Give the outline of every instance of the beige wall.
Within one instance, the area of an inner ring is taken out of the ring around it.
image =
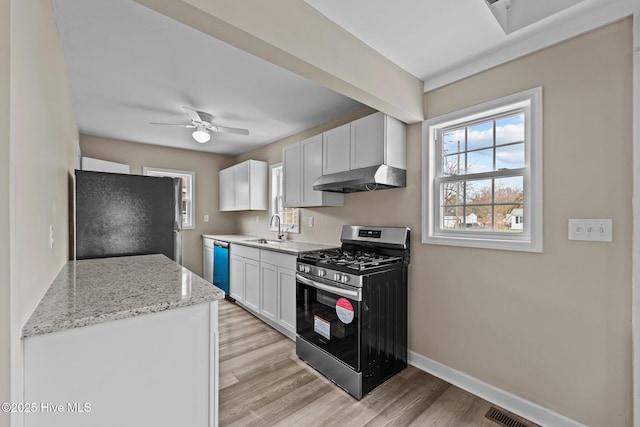
[[[11,1],[10,106],[9,182],[10,188],[10,279],[12,391],[12,401],[20,402],[22,394],[22,360],[20,334],[21,328],[61,268],[68,259],[68,233],[70,172],[73,168],[78,137],[77,126],[52,7],[49,0]],[[49,247],[49,225],[54,227],[55,242],[53,248]]]
[[[233,213],[218,211],[218,171],[234,163],[232,157],[194,151],[176,149],[145,144],[105,139],[91,136],[81,135],[80,143],[82,155],[99,159],[123,163],[130,165],[132,174],[142,174],[142,167],[147,166],[180,170],[195,171],[195,211],[196,229],[184,230],[183,235],[183,263],[185,267],[201,275],[202,271],[202,234],[222,234],[232,232],[236,230],[235,217]],[[203,222],[204,214],[209,214],[210,222]]]
[[[11,380],[10,345],[11,341],[10,314],[10,248],[9,240],[10,234],[10,217],[9,213],[10,189],[9,179],[10,153],[9,149],[10,143],[9,118],[10,104],[9,99],[10,77],[10,0],[0,0],[0,402],[10,401]],[[10,418],[8,413],[0,412],[0,426],[8,426]]]
[[[302,209],[302,233],[293,239],[337,244],[341,224],[407,225],[412,229],[410,280],[409,340],[410,350],[590,426],[631,426],[631,199],[632,183],[631,142],[631,23],[629,19],[530,55],[425,94],[427,118],[537,86],[544,86],[544,254],[538,254],[428,245],[420,244],[421,174],[421,125],[408,127],[408,167],[407,188],[346,195],[344,208]],[[567,241],[568,218],[614,218],[614,243]],[[243,233],[274,237],[267,229],[267,214],[240,213],[238,228]],[[282,146],[295,141],[295,137],[237,157],[237,161],[249,158],[280,162]],[[306,227],[308,216],[315,217],[315,228]]]

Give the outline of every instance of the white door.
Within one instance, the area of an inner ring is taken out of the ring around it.
[[[277,271],[278,275],[279,297],[279,306],[278,323],[290,331],[296,333],[296,286],[295,271],[278,267]]]
[[[232,167],[233,173],[233,182],[235,198],[235,203],[234,210],[246,210],[250,209],[250,185],[249,164],[249,160],[236,165]]]
[[[322,174],[324,175],[341,172],[348,171],[350,166],[350,122],[345,125],[335,128],[323,133],[323,165]]]
[[[256,312],[260,311],[259,307],[260,301],[260,271],[259,262],[248,258],[244,258],[243,263],[245,287],[244,303],[246,307],[251,309]]]
[[[233,168],[228,168],[223,170],[219,171],[219,211],[229,211],[234,209],[235,201],[234,187],[233,174]]]
[[[230,286],[230,290],[229,292],[231,297],[240,302],[244,302],[244,275],[243,258],[235,255],[230,255],[229,262]]]
[[[209,282],[213,283],[213,239],[203,238],[203,278]]]
[[[260,313],[266,318],[277,323],[278,296],[277,269],[274,265],[264,263],[260,263],[260,275],[262,291]]]
[[[384,163],[384,123],[385,115],[382,113],[376,113],[351,122],[351,135],[350,168],[355,169],[379,165]]]
[[[302,190],[302,195],[301,206],[321,206],[323,203],[323,193],[313,189],[313,184],[322,174],[322,148],[323,144],[322,135],[316,135],[316,136],[303,140],[300,144],[302,163],[302,180],[301,184]]]

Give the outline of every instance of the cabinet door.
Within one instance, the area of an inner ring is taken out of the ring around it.
[[[302,195],[301,206],[318,206],[322,205],[323,199],[323,193],[313,189],[313,184],[322,174],[322,148],[323,144],[322,135],[318,135],[302,141],[300,146],[302,161],[302,180],[301,184],[302,190]]]
[[[223,170],[219,171],[219,211],[229,211],[234,209],[235,199],[234,191],[233,170],[232,168],[228,168]]]
[[[244,303],[246,307],[251,309],[256,312],[260,311],[259,305],[260,303],[260,271],[259,262],[254,260],[245,258],[243,259],[244,277],[245,292],[244,297]]]
[[[230,296],[240,302],[244,302],[244,281],[245,283],[244,275],[243,258],[232,254],[229,259],[230,289]]]
[[[203,273],[202,277],[206,280],[213,283],[213,247],[209,245],[206,241],[211,239],[204,239],[205,241],[203,244]]]
[[[278,287],[277,278],[278,280],[277,268],[273,265],[264,263],[260,263],[260,275],[262,291],[260,309],[260,313],[266,318],[275,322],[277,322],[278,297]]]
[[[296,286],[295,271],[282,268],[277,268],[278,280],[278,291],[279,303],[278,324],[295,333],[296,329]]]
[[[283,202],[285,207],[297,207],[301,206],[301,169],[300,144],[296,143],[283,148],[282,158],[283,160],[284,184],[283,183],[284,197]]]
[[[385,138],[384,125],[385,115],[382,113],[376,113],[351,122],[350,169],[356,169],[371,166],[379,165],[384,163],[384,136]]]
[[[345,125],[335,128],[323,133],[323,165],[322,174],[325,175],[349,170],[350,164],[350,122]]]
[[[246,210],[250,209],[250,199],[249,170],[249,162],[246,161],[233,166],[233,182],[235,198],[235,203],[234,210]]]

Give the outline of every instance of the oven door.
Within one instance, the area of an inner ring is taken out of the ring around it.
[[[297,316],[296,325],[297,335],[335,357],[355,370],[360,372],[360,326],[362,310],[362,289],[341,284],[318,278],[296,273],[296,308]]]

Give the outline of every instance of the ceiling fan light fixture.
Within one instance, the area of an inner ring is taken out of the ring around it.
[[[195,140],[200,143],[205,143],[207,142],[211,139],[211,135],[207,129],[203,126],[198,126],[195,131],[193,131],[192,135]]]

